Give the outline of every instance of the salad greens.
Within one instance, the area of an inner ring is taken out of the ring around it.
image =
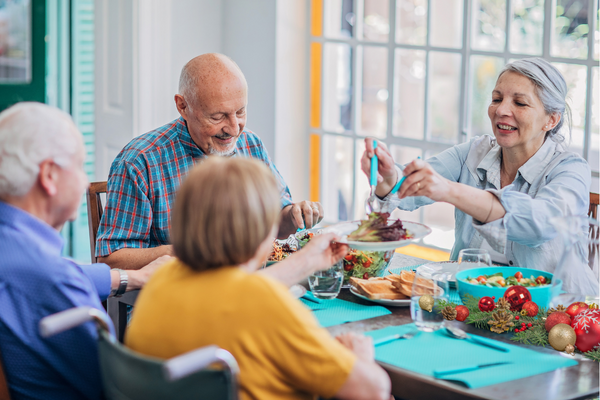
[[[357,229],[348,236],[348,241],[377,242],[396,241],[410,237],[407,232],[403,227],[402,222],[398,219],[392,224],[388,226],[388,219],[391,213],[383,213],[373,212],[368,215],[368,220],[361,221]]]
[[[551,284],[551,279],[543,276],[538,276],[537,278],[532,275],[528,278],[524,278],[522,273],[519,271],[514,274],[505,278],[502,272],[486,275],[481,275],[477,277],[472,277],[468,276],[465,280],[466,282],[477,285],[491,287],[502,287],[515,286],[534,287],[543,286]]]
[[[366,279],[378,276],[387,265],[393,255],[393,251],[363,251],[354,249],[350,249],[349,253],[345,257],[343,261],[344,267],[344,283],[349,281],[350,277],[354,277]]]

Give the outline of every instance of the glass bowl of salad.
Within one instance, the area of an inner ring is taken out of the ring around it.
[[[486,296],[493,297],[497,300],[504,295],[505,292],[509,287],[517,285],[526,287],[529,291],[533,301],[540,307],[548,308],[551,298],[551,293],[553,274],[549,272],[535,269],[514,267],[484,267],[459,271],[456,275],[457,288],[460,297],[463,298],[467,293],[475,297],[482,297]]]
[[[381,251],[365,251],[351,248],[343,260],[344,272],[344,278],[343,285],[349,284],[350,277],[353,277],[365,279],[380,276],[389,264],[394,254],[395,250]]]

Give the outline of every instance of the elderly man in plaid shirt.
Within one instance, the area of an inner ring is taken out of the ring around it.
[[[115,268],[136,269],[163,255],[171,255],[172,250],[169,241],[170,212],[176,192],[182,180],[193,165],[209,155],[254,157],[261,160],[270,168],[279,183],[282,205],[279,237],[285,237],[299,228],[311,228],[323,219],[323,210],[320,203],[307,201],[293,203],[289,190],[282,177],[269,157],[263,143],[257,135],[246,129],[247,85],[244,75],[237,65],[228,57],[218,54],[204,54],[189,61],[182,70],[179,86],[179,94],[175,95],[175,103],[181,117],[166,125],[132,140],[120,153],[112,164],[108,181],[107,203],[97,236],[96,253],[100,260]],[[308,271],[290,271],[284,262],[279,273],[278,268],[272,269],[272,274],[291,284],[305,276]]]

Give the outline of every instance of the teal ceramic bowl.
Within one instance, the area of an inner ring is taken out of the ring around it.
[[[532,275],[536,277],[541,276],[548,278],[553,279],[553,274],[549,272],[527,268],[511,267],[482,267],[461,271],[456,274],[457,287],[459,295],[462,299],[467,293],[475,297],[482,297],[486,296],[493,297],[497,300],[504,295],[504,293],[509,286],[505,287],[490,287],[472,284],[466,281],[466,277],[476,277],[482,275],[489,275],[501,272],[504,278],[512,276],[520,270],[524,277],[528,277]],[[531,294],[532,300],[541,308],[548,308],[551,300],[551,292],[552,284],[539,287],[526,287]]]

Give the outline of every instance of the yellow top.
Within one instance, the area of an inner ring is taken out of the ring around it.
[[[250,274],[236,267],[227,267],[196,273],[179,261],[174,261],[158,270],[141,292],[136,304],[125,342],[130,348],[143,354],[167,359],[204,346],[214,344],[229,351],[236,359],[240,368],[239,384],[241,399],[312,399],[316,395],[327,398],[332,397],[347,379],[355,363],[355,356],[320,327],[310,311],[291,295],[285,286],[261,274]]]

